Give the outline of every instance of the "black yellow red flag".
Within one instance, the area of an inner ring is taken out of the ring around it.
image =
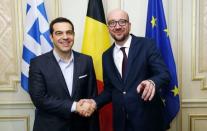
[[[96,74],[98,87],[98,92],[100,93],[103,89],[103,85],[102,66],[102,55],[105,50],[110,46],[110,39],[109,34],[106,23],[103,6],[102,1],[103,0],[89,0],[86,18],[85,20],[85,24],[84,35],[82,46],[82,53],[92,56]],[[109,104],[105,106],[99,111],[100,126],[100,130],[103,131],[112,131],[112,106],[113,105]]]

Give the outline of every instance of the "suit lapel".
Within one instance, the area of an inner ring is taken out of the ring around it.
[[[111,47],[110,52],[109,56],[110,54],[109,58],[108,58],[110,63],[108,64],[110,64],[112,68],[110,69],[112,69],[111,72],[112,72],[117,75],[116,76],[121,82],[122,80],[121,75],[116,66],[114,60],[113,56],[113,52],[115,44],[113,44],[112,49]]]
[[[109,52],[110,56],[108,59],[111,59],[108,61],[112,63],[109,64],[112,65],[113,68],[110,69],[112,69],[111,72],[114,72],[118,78],[121,82],[126,83],[126,81],[128,77],[131,67],[133,63],[133,60],[136,58],[137,54],[139,51],[137,50],[138,46],[137,42],[138,40],[134,35],[132,35],[131,34],[132,38],[129,50],[128,59],[127,63],[126,76],[124,80],[123,81],[121,75],[116,66],[114,62],[113,55],[113,50],[115,45],[114,43]]]
[[[49,66],[47,67],[51,67],[52,70],[55,70],[56,74],[55,72],[56,77],[60,83],[61,84],[60,86],[61,88],[62,86],[67,93],[69,97],[70,95],[70,94],[67,87],[66,82],[63,75],[60,67],[56,59],[55,58],[54,53],[53,55],[53,51],[52,50],[49,54]]]
[[[79,80],[78,76],[79,78],[79,73],[78,69],[82,68],[81,67],[80,63],[82,62],[79,62],[79,55],[74,51],[73,50],[74,58],[74,65],[73,78],[72,93],[71,97],[72,95],[72,97],[75,96],[76,91],[78,86],[77,83],[78,85],[78,78]]]
[[[139,52],[137,48],[138,48],[138,39],[135,39],[137,38],[133,35],[131,35],[132,37],[131,45],[130,45],[128,57],[127,67],[126,72],[126,76],[124,81],[125,83],[127,79],[132,65],[134,60],[136,57],[138,52]]]
[[[116,86],[115,86],[118,90],[122,91],[124,87],[122,83],[123,83],[123,81],[121,77],[121,75],[118,70],[115,64],[113,56],[113,52],[115,44],[113,44],[111,48],[110,47],[109,51],[107,55],[107,58],[105,60],[106,64],[104,65],[107,66],[108,70],[109,70],[112,81],[118,85]]]

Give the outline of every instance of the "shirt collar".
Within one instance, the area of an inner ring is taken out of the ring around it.
[[[121,46],[115,43],[115,47],[119,49],[122,47],[124,47],[129,48],[131,43],[132,37],[130,34],[127,40],[123,45],[124,46]]]
[[[53,55],[54,53],[55,58],[59,64],[59,62],[69,63],[73,61],[74,59],[73,51],[71,51],[71,56],[68,62],[64,61],[66,60],[61,59],[61,58],[55,50],[53,50]]]

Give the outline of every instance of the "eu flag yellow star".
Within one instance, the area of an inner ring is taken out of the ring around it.
[[[165,34],[166,32],[167,38],[169,36],[169,32],[167,28],[165,29],[164,30]]]
[[[156,23],[157,19],[153,16],[152,15],[151,25],[152,23],[152,27],[153,29],[155,25],[156,27]]]
[[[173,90],[170,91],[173,92],[174,96],[177,96],[179,93],[178,87],[176,85]]]

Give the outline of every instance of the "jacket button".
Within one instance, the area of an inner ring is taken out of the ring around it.
[[[130,118],[129,117],[127,112],[126,115],[126,119]]]

